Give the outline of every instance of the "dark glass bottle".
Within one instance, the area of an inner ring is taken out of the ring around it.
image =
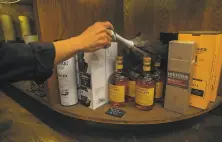
[[[163,92],[164,84],[165,76],[163,70],[161,70],[160,65],[161,59],[159,58],[155,61],[154,65],[153,74],[153,76],[156,82],[155,93],[155,102],[162,102],[163,100]]]
[[[116,72],[113,74],[111,76],[109,80],[109,98],[111,105],[115,107],[124,106],[126,101],[126,97],[128,92],[128,78],[126,74],[122,71],[123,67],[123,60],[122,56],[118,56],[116,62]]]
[[[147,110],[152,110],[154,103],[154,97],[155,85],[155,81],[151,72],[151,58],[149,57],[144,57],[143,69],[143,73],[141,75],[138,79],[136,85],[136,97],[135,101],[136,103],[136,107],[140,110],[149,111]]]
[[[127,101],[130,102],[135,102],[136,87],[136,82],[140,74],[138,70],[136,68],[131,70],[130,70],[128,74],[129,79],[128,84],[128,92]]]

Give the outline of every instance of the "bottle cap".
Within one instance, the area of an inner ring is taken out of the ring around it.
[[[150,66],[151,63],[149,62],[144,62],[144,64],[142,65],[149,66]]]
[[[149,57],[144,57],[143,61],[144,59],[144,62],[150,62],[151,60],[151,58]]]
[[[146,71],[150,71],[151,69],[151,67],[149,66],[143,66],[143,70]]]
[[[117,60],[116,63],[121,64],[124,62],[121,60]]]
[[[155,62],[154,66],[159,67],[160,66],[160,62]]]
[[[121,56],[117,56],[117,60],[122,60],[124,58]]]

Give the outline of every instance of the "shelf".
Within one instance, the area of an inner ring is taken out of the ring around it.
[[[116,124],[154,124],[167,123],[187,119],[201,115],[210,111],[219,106],[222,99],[222,97],[218,97],[215,103],[210,103],[207,109],[205,110],[198,109],[190,106],[190,110],[184,115],[177,113],[164,109],[161,105],[157,104],[155,105],[153,110],[149,111],[141,111],[137,109],[136,109],[134,105],[129,105],[121,109],[126,110],[126,114],[121,118],[110,116],[104,113],[110,108],[110,107],[109,103],[95,110],[93,110],[81,105],[82,104],[77,104],[73,106],[69,107],[65,107],[59,104],[55,105],[54,109],[57,111],[66,115],[80,119],[97,122],[103,123]]]
[[[33,98],[43,104],[49,107],[49,105],[46,98],[42,98],[26,90],[30,88],[29,85],[30,83],[27,81],[23,81],[21,82],[13,83],[12,86],[18,89],[23,92],[27,95]]]
[[[43,104],[49,107],[49,105],[46,99],[40,97],[34,94],[27,92],[29,91],[21,90],[22,91],[26,94],[38,101]]]
[[[129,125],[144,124],[155,124],[168,123],[187,119],[199,116],[208,112],[219,106],[222,100],[222,96],[218,96],[215,102],[216,103],[210,103],[205,111],[197,108],[191,107],[190,108],[190,109],[185,115],[177,113],[164,109],[160,104],[156,104],[153,109],[154,110],[148,111],[141,111],[135,108],[134,104],[129,104],[121,109],[125,110],[126,111],[125,115],[121,118],[114,117],[106,114],[105,113],[111,106],[108,104],[103,105],[103,106],[98,108],[95,110],[93,110],[84,106],[80,104],[79,103],[73,106],[66,107],[61,105],[62,104],[54,104],[52,108],[47,101],[29,92],[25,91],[24,86],[24,82],[22,86],[22,87],[18,85],[20,84],[12,85],[14,86],[28,95],[35,99],[41,103],[58,112],[59,113],[75,118],[90,121],[109,124],[124,124]]]

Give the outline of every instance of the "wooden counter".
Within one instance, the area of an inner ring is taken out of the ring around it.
[[[216,103],[211,103],[209,104],[207,109],[205,110],[197,109],[199,108],[190,107],[190,109],[185,115],[177,113],[164,109],[160,104],[156,104],[153,109],[154,110],[148,111],[141,111],[135,108],[134,104],[128,104],[126,107],[120,108],[126,111],[125,115],[121,118],[110,116],[104,113],[111,107],[109,104],[102,105],[104,106],[98,108],[95,110],[93,110],[84,106],[80,104],[77,104],[73,106],[65,107],[58,103],[51,106],[51,105],[47,103],[47,101],[37,96],[32,94],[28,94],[28,95],[32,97],[43,104],[56,111],[62,114],[72,117],[84,120],[102,123],[115,124],[125,124],[129,125],[142,124],[153,124],[168,123],[187,119],[199,116],[208,112],[220,105],[222,98],[222,97],[218,96],[215,102]],[[28,93],[28,92],[23,90],[25,89],[17,85],[17,88],[27,94]]]

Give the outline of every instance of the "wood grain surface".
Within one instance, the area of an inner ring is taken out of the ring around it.
[[[125,124],[129,125],[144,124],[155,124],[168,123],[172,122],[179,121],[195,117],[206,113],[214,109],[218,106],[219,106],[222,100],[222,97],[217,97],[215,103],[209,103],[207,109],[203,110],[197,108],[191,107],[189,109],[185,114],[181,114],[170,111],[171,110],[164,109],[162,105],[158,103],[156,103],[153,109],[149,111],[143,111],[139,110],[134,106],[136,105],[132,103],[126,104],[128,105],[119,109],[126,111],[125,115],[121,118],[116,117],[112,116],[106,114],[106,111],[111,107],[108,103],[94,110],[93,110],[78,103],[78,104],[71,106],[66,107],[61,105],[60,103],[57,103],[52,106],[48,105],[47,101],[44,100],[34,95],[28,94],[26,94],[32,97],[36,100],[54,110],[60,113],[71,117],[89,121],[102,123],[113,124]],[[7,90],[16,90],[14,87],[25,93],[29,93],[25,90],[25,86],[19,86],[15,84],[12,86],[10,86],[3,90],[9,93]]]
[[[39,30],[41,37],[39,38],[43,41],[53,41],[57,39],[62,39],[77,35],[81,33],[89,26],[98,21],[103,21],[110,20],[114,25],[117,32],[122,32],[123,28],[123,18],[122,5],[122,1],[116,0],[93,0],[95,1],[89,0],[43,0],[45,1],[39,0],[35,0],[34,6],[36,7],[37,13],[36,17],[39,23]]]
[[[124,12],[125,31],[126,35],[130,35],[133,33],[132,30],[137,30],[137,29],[141,30],[146,33],[151,32],[146,28],[153,29],[153,34],[158,38],[160,32],[175,32],[183,30],[222,30],[222,25],[220,21],[222,20],[222,1],[218,0],[138,0],[140,1],[134,0],[124,0]],[[126,32],[130,30],[132,32]]]
[[[124,0],[124,6],[123,4],[124,10],[124,33],[127,38],[131,38],[135,36],[138,32],[144,32],[150,35],[153,35],[154,30],[153,32],[154,14],[154,0],[140,0],[139,2],[135,0]]]
[[[173,32],[191,30],[201,30],[222,31],[222,0],[124,0],[124,29],[126,37],[131,37],[135,35],[139,30],[147,34],[151,33],[155,38],[159,38],[159,32]],[[222,83],[221,81],[218,93],[222,95]],[[222,74],[220,79],[222,80]]]
[[[154,110],[148,111],[141,111],[135,108],[134,104],[129,105],[124,108],[120,109],[125,110],[125,115],[121,118],[114,117],[109,115],[105,114],[107,110],[111,107],[109,104],[107,104],[95,110],[90,109],[80,104],[75,105],[71,107],[65,107],[60,104],[55,105],[54,110],[55,110],[61,113],[72,117],[95,122],[114,124],[156,124],[173,122],[191,118],[201,115],[210,111],[217,107],[220,103],[222,99],[221,97],[218,97],[215,103],[210,103],[206,110],[203,110],[192,107],[190,107],[189,111],[185,114],[181,114],[173,112],[169,110],[164,109],[160,104],[156,104],[153,109]]]

